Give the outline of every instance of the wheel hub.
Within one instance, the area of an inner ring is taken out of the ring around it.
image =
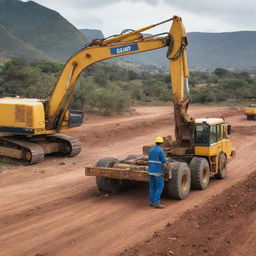
[[[183,175],[181,181],[181,187],[183,191],[186,191],[188,187],[188,179],[187,175]]]

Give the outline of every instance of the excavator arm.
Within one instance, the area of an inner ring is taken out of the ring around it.
[[[173,23],[169,33],[172,36],[173,40],[172,39],[173,44],[170,52],[168,52],[167,56],[170,61],[170,72],[171,78],[173,99],[174,105],[175,129],[175,135],[177,144],[179,148],[192,148],[192,138],[194,130],[194,119],[189,116],[187,112],[191,99],[189,95],[189,91],[188,78],[189,74],[187,61],[186,48],[187,44],[186,32],[180,17],[175,16],[173,19]]]
[[[124,33],[102,40],[98,39],[93,41],[70,58],[65,65],[55,87],[48,104],[46,115],[46,124],[48,130],[54,130],[58,131],[60,129],[66,113],[69,107],[74,91],[74,87],[81,72],[91,65],[99,61],[111,58],[149,51],[165,47],[168,47],[167,57],[170,59],[170,69],[174,106],[176,129],[176,138],[179,145],[181,145],[187,136],[185,129],[188,125],[190,127],[193,120],[188,117],[187,110],[190,98],[184,98],[184,85],[188,85],[188,69],[186,55],[186,34],[180,17],[174,16],[173,18],[138,30]],[[143,36],[142,32],[162,24],[171,20],[173,21],[169,33],[165,33],[151,36]]]
[[[55,88],[49,102],[47,114],[47,129],[53,129],[57,130],[60,129],[61,125],[69,106],[74,92],[74,88],[80,74],[84,70],[91,65],[99,61],[115,57],[120,56],[149,51],[161,48],[168,45],[168,37],[164,38],[150,39],[143,38],[143,40],[140,39],[127,42],[111,43],[107,45],[100,45],[96,42],[91,46],[81,50],[76,54],[69,59],[66,64],[55,86]]]

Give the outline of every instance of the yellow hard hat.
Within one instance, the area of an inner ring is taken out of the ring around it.
[[[156,137],[155,142],[158,143],[163,143],[163,138],[161,137]]]

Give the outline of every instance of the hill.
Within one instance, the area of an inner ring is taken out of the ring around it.
[[[4,26],[0,25],[0,39],[1,37],[0,44],[0,55],[2,59],[2,61],[11,57],[25,58],[29,60],[49,60],[47,61],[51,60],[41,52],[38,50],[27,44],[14,36],[7,31]]]
[[[80,32],[83,33],[86,37],[92,39],[90,40],[96,39],[100,39],[104,38],[104,36],[101,30],[93,29],[80,29]]]
[[[60,61],[64,61],[80,48],[89,40],[77,29],[57,12],[42,6],[32,1],[24,2],[17,0],[0,0],[0,23],[13,35],[28,44],[39,50],[51,58]]]
[[[189,62],[192,67],[214,68],[218,67],[229,68],[245,68],[256,67],[256,31],[241,31],[237,32],[213,33],[204,33],[196,32],[188,33],[188,37],[189,45],[188,50]]]

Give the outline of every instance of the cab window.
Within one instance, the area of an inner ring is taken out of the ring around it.
[[[210,144],[213,144],[217,142],[217,126],[216,125],[212,125],[211,127],[210,125]]]
[[[195,146],[209,146],[209,140],[210,128],[208,124],[199,124],[195,126],[194,138],[194,142]]]
[[[216,124],[216,129],[217,141],[220,141],[222,139],[221,134],[221,126],[219,123],[217,126]]]

